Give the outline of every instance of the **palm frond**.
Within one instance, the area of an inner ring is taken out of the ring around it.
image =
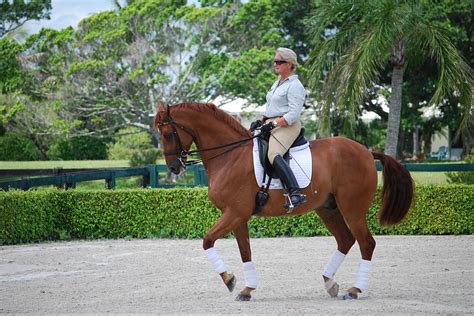
[[[341,22],[341,26],[334,35],[327,39],[316,43],[315,48],[312,52],[309,61],[310,66],[309,71],[310,77],[308,81],[312,91],[318,94],[318,103],[327,109],[322,112],[329,114],[328,108],[334,107],[348,119],[352,125],[357,119],[359,112],[359,106],[370,89],[377,83],[380,72],[384,67],[389,59],[393,44],[402,37],[405,29],[410,26],[413,21],[407,13],[407,9],[403,7],[394,9],[394,1],[375,2],[371,1],[354,1],[358,9],[350,8],[354,12],[341,14],[335,13],[345,6],[324,9],[318,14],[331,14],[348,19]],[[324,129],[329,127],[325,124],[321,124]],[[331,21],[327,17],[325,21]],[[324,122],[328,122],[327,118]]]
[[[435,24],[428,21],[422,21],[413,35],[412,40],[414,47],[421,47],[421,51],[436,62],[438,70],[438,79],[434,93],[429,103],[437,105],[450,96],[454,96],[458,98],[464,113],[462,121],[460,125],[461,129],[466,127],[473,113],[473,90],[474,84],[473,75],[473,71],[457,50],[450,39],[446,31]]]

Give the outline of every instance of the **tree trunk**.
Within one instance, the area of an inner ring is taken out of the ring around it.
[[[448,125],[448,145],[446,158],[449,160],[451,160],[451,151],[453,139],[452,134],[453,134],[450,127]]]
[[[389,155],[396,159],[397,157],[398,138],[401,114],[402,96],[402,91],[404,67],[406,60],[405,51],[405,47],[403,39],[399,39],[394,44],[392,49],[391,62],[393,69],[391,81],[391,85],[392,91],[390,99],[388,120],[387,125],[387,136],[385,148],[385,154]]]
[[[472,149],[474,146],[474,121],[471,121],[468,125],[466,129],[464,131],[462,135],[462,140],[464,151],[463,149],[463,154],[467,156],[471,154]]]
[[[395,158],[398,160],[403,160],[404,156],[404,150],[406,147],[411,145],[410,133],[409,135],[408,133],[408,139],[406,133],[403,128],[402,124],[400,124],[399,127],[398,136],[398,140],[396,154]]]
[[[427,132],[423,134],[422,133],[423,145],[423,152],[426,158],[431,154],[432,148],[431,137],[432,139],[433,133],[431,132]]]
[[[413,157],[411,157],[415,160],[417,160],[419,152],[419,130],[418,126],[414,126],[413,137]]]
[[[396,158],[398,139],[399,129],[401,114],[402,90],[404,67],[394,67],[392,74],[392,79],[391,83],[392,91],[390,99],[388,120],[387,127],[387,136],[385,148],[385,154],[392,156],[394,158]]]

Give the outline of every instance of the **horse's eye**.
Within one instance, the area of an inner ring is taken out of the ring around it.
[[[173,139],[173,134],[171,133],[168,133],[164,134],[164,136],[165,140],[170,141]]]

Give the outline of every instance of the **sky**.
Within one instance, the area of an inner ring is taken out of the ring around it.
[[[46,28],[59,30],[69,26],[76,28],[79,22],[83,19],[100,12],[115,9],[114,1],[110,0],[52,0],[51,19],[47,20],[34,21],[30,21],[25,24],[28,33],[31,34],[37,33],[42,27]],[[188,0],[188,3],[197,3],[197,0]],[[119,3],[124,4],[126,0],[119,0]]]
[[[79,22],[83,19],[100,12],[113,9],[115,8],[112,0],[52,0],[51,19],[47,20],[33,21],[28,21],[25,25],[29,34],[33,34],[38,32],[42,27],[59,30],[69,26],[76,28]],[[119,1],[123,3],[125,1]]]

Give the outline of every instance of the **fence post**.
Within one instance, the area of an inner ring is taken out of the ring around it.
[[[203,165],[199,165],[200,180],[200,184],[206,186],[208,186],[208,180],[206,171]]]
[[[115,189],[116,185],[116,176],[114,171],[110,172],[110,177],[106,179],[106,188],[109,189]]]
[[[63,174],[62,169],[64,168],[60,167],[57,167],[59,168],[53,168],[52,174],[55,175],[59,175]],[[67,184],[65,183],[61,183],[63,184],[58,184],[55,186],[59,189],[67,189]]]
[[[194,186],[196,186],[200,185],[202,181],[201,176],[200,169],[198,165],[192,165],[194,180]]]
[[[66,190],[70,188],[76,188],[76,177],[73,175],[69,175],[65,174],[64,189]]]
[[[157,165],[148,165],[147,167],[149,180],[149,184],[151,188],[157,188],[158,186],[158,174]]]

